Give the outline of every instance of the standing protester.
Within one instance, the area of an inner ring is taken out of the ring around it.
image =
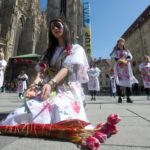
[[[145,91],[147,95],[147,100],[150,100],[150,57],[146,55],[145,56],[144,62],[142,62],[139,66],[139,70],[141,71],[141,75],[143,80]]]
[[[122,103],[122,97],[121,99],[122,93],[121,87],[125,87],[126,91],[127,101],[127,103],[133,103],[133,102],[130,98],[131,94],[131,90],[132,84],[137,83],[138,83],[137,79],[134,77],[131,66],[130,61],[132,60],[132,56],[129,50],[125,48],[125,40],[121,38],[117,41],[117,42],[116,46],[110,55],[111,57],[115,59],[114,72],[116,82],[117,86],[117,93],[119,97],[118,99],[118,103]]]
[[[7,63],[4,58],[4,54],[2,50],[0,50],[0,92],[3,92],[3,88],[4,76],[4,70],[7,64]]]
[[[109,80],[110,78],[110,82],[111,96],[113,96],[115,99],[116,91],[116,83],[114,73],[113,67],[110,71]]]
[[[96,100],[95,95],[96,97],[97,92],[100,91],[99,76],[101,71],[96,65],[96,63],[92,63],[90,69],[88,70],[89,80],[88,85],[88,89],[90,92],[91,96],[91,100]]]
[[[25,90],[27,89],[27,85],[28,75],[24,73],[26,72],[23,70],[21,70],[20,75],[18,77],[18,86],[17,90],[19,95],[19,99],[20,97],[22,99],[24,95]]]

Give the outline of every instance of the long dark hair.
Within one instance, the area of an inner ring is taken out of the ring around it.
[[[118,43],[123,40],[124,42],[126,41],[122,38],[121,37],[118,41],[117,39],[117,43],[115,49],[118,50],[127,50],[127,48],[126,48],[124,43],[123,48],[124,49],[120,49],[118,46]]]
[[[62,20],[64,19],[58,18],[55,19],[51,20],[49,24],[49,32],[48,43],[49,41],[48,46],[48,48],[45,55],[43,59],[45,62],[46,60],[49,65],[50,63],[52,58],[55,52],[56,47],[60,45],[57,44],[59,44],[57,38],[52,34],[51,27],[51,23],[55,21],[58,21],[62,23],[64,27],[63,28],[63,36],[62,34],[64,42],[65,45],[64,50],[69,51],[70,51],[71,47],[72,49],[72,44],[70,32],[69,28],[66,22],[64,21]]]

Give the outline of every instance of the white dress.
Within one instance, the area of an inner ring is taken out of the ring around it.
[[[144,62],[139,65],[139,69],[141,72],[142,79],[144,84],[144,88],[149,88],[150,90],[150,63],[146,63]]]
[[[110,75],[110,84],[112,92],[112,93],[116,93],[117,89],[116,91],[116,85],[115,76],[114,75]]]
[[[133,85],[131,84],[138,83],[138,80],[134,77],[131,66],[130,62],[127,62],[129,63],[122,65],[124,66],[120,65],[121,64],[117,61],[116,60],[114,67],[114,72],[116,83],[117,85],[125,87],[130,87]],[[132,60],[132,56],[129,50],[113,50],[112,54],[111,52],[111,57],[117,59],[121,59]]]
[[[27,88],[27,82],[28,78],[27,74],[22,74],[24,75],[19,75],[18,78],[19,82],[18,80],[18,85],[17,92],[20,93],[24,93],[24,92]]]
[[[88,72],[89,77],[88,88],[89,91],[100,91],[99,74],[100,76],[101,70],[97,67],[93,67],[89,69]]]
[[[28,101],[21,107],[17,109],[13,112],[9,114],[7,118],[1,122],[1,124],[6,125],[14,125],[24,123],[34,122],[35,123],[55,123],[63,120],[70,119],[80,119],[86,121],[87,121],[87,119],[83,105],[83,93],[82,89],[81,84],[84,83],[88,82],[88,78],[87,71],[89,67],[87,59],[84,50],[81,46],[76,44],[77,45],[73,45],[72,49],[72,53],[64,59],[62,63],[62,67],[67,67],[70,71],[68,72],[70,72],[67,79],[66,79],[68,84],[65,88],[64,84],[58,86],[57,92],[56,96],[51,97],[45,101],[41,101],[39,97],[37,97]],[[60,50],[61,52],[60,48],[57,48],[55,53],[53,57],[59,56]]]
[[[3,59],[1,60],[0,61],[0,89],[3,85],[4,79],[4,70],[7,64],[7,62]]]

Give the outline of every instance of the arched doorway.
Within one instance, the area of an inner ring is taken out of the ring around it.
[[[14,56],[17,56],[19,53],[18,48],[20,43],[18,42],[20,42],[21,34],[23,30],[25,22],[24,16],[22,15],[18,21],[16,35],[16,39],[14,49]]]

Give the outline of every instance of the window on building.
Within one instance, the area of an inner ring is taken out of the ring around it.
[[[148,27],[150,30],[150,24],[149,22]]]
[[[146,46],[144,49],[145,54],[148,55],[148,48]]]
[[[143,39],[143,44],[146,45],[146,39]]]
[[[2,26],[0,23],[0,33],[1,35],[1,30]]]
[[[65,0],[61,0],[61,2],[60,6],[61,4],[60,9],[60,14],[66,17],[67,9],[67,1]]]
[[[3,0],[0,0],[0,8],[2,8]]]
[[[147,47],[147,43],[146,39],[143,39],[143,48],[146,49]]]
[[[136,61],[133,61],[132,65],[135,66],[137,65]]]

